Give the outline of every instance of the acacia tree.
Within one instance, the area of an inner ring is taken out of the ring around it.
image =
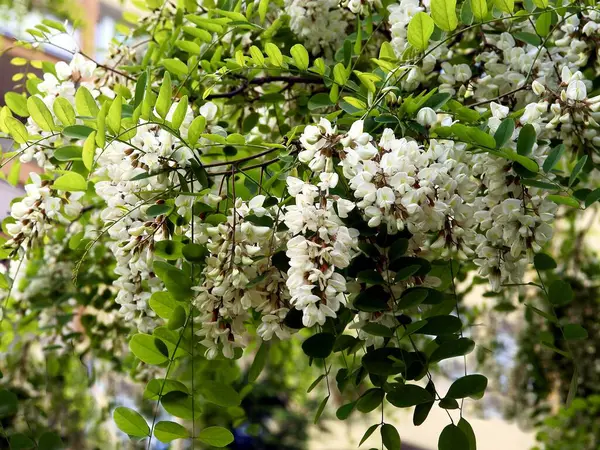
[[[114,45],[110,59],[101,65],[80,52],[69,63],[45,64],[43,80],[30,75],[22,93],[9,93],[0,114],[0,129],[15,140],[15,150],[3,156],[17,174],[20,162],[36,161],[45,173],[31,175],[25,197],[12,203],[11,216],[3,223],[5,255],[14,261],[0,281],[6,290],[2,323],[6,350],[25,325],[41,323],[41,338],[53,352],[87,352],[106,357],[147,383],[144,396],[156,402],[149,419],[123,405],[114,411],[116,426],[135,439],[170,441],[184,438],[216,447],[229,445],[235,438],[224,426],[199,427],[196,418],[215,405],[234,420],[245,414],[239,407],[268,360],[272,341],[302,338],[303,357],[321,372],[311,387],[323,382],[327,391],[315,412],[315,423],[328,405],[334,383],[350,400],[335,412],[339,420],[381,408],[381,420],[366,431],[363,442],[379,429],[382,447],[400,449],[400,436],[385,414],[391,408],[414,408],[414,425],[422,425],[435,403],[448,412],[448,423],[439,436],[439,449],[475,449],[475,436],[462,410],[465,397],[480,398],[488,385],[484,374],[463,374],[445,393],[436,388],[432,373],[440,361],[467,355],[476,345],[463,325],[457,281],[484,278],[492,291],[516,292],[523,286],[537,287],[547,304],[528,309],[560,330],[544,345],[570,358],[570,341],[586,334],[581,325],[558,320],[554,308],[568,303],[573,295],[570,284],[551,272],[557,265],[543,250],[552,237],[558,207],[583,210],[600,199],[595,180],[600,95],[595,97],[599,11],[595,1],[487,0],[346,0],[216,0],[165,2],[146,0],[129,36]],[[47,21],[29,31],[35,46],[46,42],[51,34],[65,32],[63,24]],[[19,407],[14,392],[3,390],[4,417],[14,415]],[[244,376],[235,367],[247,348],[252,365]],[[180,420],[156,420],[162,410]],[[56,288],[57,294],[46,299],[39,292]],[[58,437],[48,432],[38,446]]]

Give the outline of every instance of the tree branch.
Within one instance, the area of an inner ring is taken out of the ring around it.
[[[291,85],[296,84],[317,84],[321,85],[324,84],[323,80],[315,77],[289,76],[266,76],[252,79],[253,80],[244,80],[240,86],[228,92],[208,95],[206,98],[208,100],[220,98],[231,98],[245,91],[251,86],[259,86],[274,82],[285,82]]]

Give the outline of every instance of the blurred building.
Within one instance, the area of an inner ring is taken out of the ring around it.
[[[10,63],[13,58],[23,58],[28,61],[35,60],[57,62],[61,60],[70,60],[72,52],[81,51],[98,61],[102,61],[106,56],[111,39],[117,34],[117,25],[121,20],[124,8],[123,2],[116,0],[62,0],[58,2],[50,0],[42,1],[16,0],[0,4],[0,79],[0,106],[4,106],[4,94],[17,88],[22,82],[17,75],[25,70],[39,73],[40,71],[30,66],[16,66]],[[45,19],[49,19],[61,22],[65,21],[64,11],[68,11],[70,16],[75,18],[80,17],[82,22],[80,29],[75,30],[67,23],[67,33],[58,35],[52,39],[50,45],[43,45],[36,49],[30,49],[15,45],[17,40],[31,41],[31,35],[25,31],[40,23]],[[12,198],[22,195],[22,188],[9,185],[5,180],[0,180],[0,219],[6,217]],[[21,167],[19,181],[21,186],[26,182],[29,173],[38,167],[27,163]],[[7,139],[0,139],[1,152],[11,151],[12,142]],[[10,169],[10,165],[1,169],[6,175]]]

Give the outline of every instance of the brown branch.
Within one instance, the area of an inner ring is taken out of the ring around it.
[[[251,86],[259,86],[274,82],[285,82],[290,85],[297,84],[324,84],[324,80],[314,77],[290,76],[267,76],[263,77],[259,77],[251,80],[244,80],[240,86],[228,92],[208,95],[205,100],[209,100],[219,98],[231,98],[245,91]]]

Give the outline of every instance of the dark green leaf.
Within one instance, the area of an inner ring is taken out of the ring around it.
[[[399,433],[393,425],[386,423],[381,427],[380,431],[382,439],[383,444],[387,450],[400,450],[401,446],[401,441]]]
[[[314,423],[315,425],[318,421],[323,412],[326,405],[330,397],[328,394],[320,403],[315,415],[314,419]]]
[[[461,429],[455,425],[451,424],[446,426],[442,432],[439,438],[438,443],[438,450],[470,450],[469,441],[467,437]]]
[[[549,255],[545,253],[539,253],[534,256],[534,265],[536,269],[542,271],[555,269],[557,266],[557,264],[553,258]]]
[[[430,402],[434,400],[432,394],[425,389],[419,386],[410,384],[406,384],[395,388],[387,394],[387,400],[393,405],[400,408],[409,407]]]
[[[514,119],[510,118],[505,118],[502,122],[494,134],[494,138],[496,142],[496,148],[501,148],[506,145],[506,144],[511,138],[515,129],[515,124]]]
[[[315,358],[326,358],[331,354],[336,339],[334,335],[330,333],[318,333],[303,341],[302,348],[306,355]]]
[[[422,303],[428,297],[429,291],[425,288],[415,287],[407,289],[403,292],[397,304],[397,309],[405,309],[413,307],[418,305]]]
[[[258,377],[262,371],[266,364],[269,352],[270,346],[268,342],[262,342],[262,343],[255,356],[251,366],[248,372],[248,382],[253,383]]]
[[[517,144],[517,153],[524,156],[531,154],[533,147],[536,142],[537,136],[535,129],[532,124],[526,124],[521,130],[518,137]]]
[[[543,164],[543,170],[547,173],[551,171],[560,159],[565,150],[564,144],[559,144],[551,150],[548,156]]]
[[[389,309],[388,302],[390,295],[385,289],[385,288],[379,285],[370,287],[361,293],[354,299],[353,306],[360,311],[373,312],[383,311]]]
[[[548,293],[549,299],[552,304],[556,306],[562,306],[567,304],[571,302],[573,298],[573,292],[570,284],[562,280],[556,280],[549,286]]]
[[[376,409],[382,402],[386,393],[382,389],[378,388],[373,388],[366,391],[358,400],[356,404],[356,409],[363,413],[368,413]]]
[[[458,317],[451,315],[441,315],[437,316],[434,316],[427,318],[427,324],[414,332],[419,334],[436,335],[452,334],[460,331],[462,327],[462,323]]]
[[[360,441],[359,446],[361,446],[375,431],[380,425],[379,423],[371,426],[367,429]]]
[[[241,396],[231,385],[221,382],[204,380],[200,389],[201,395],[208,401],[217,405],[225,407],[239,406],[241,403]]]
[[[16,395],[10,391],[3,389],[0,392],[0,418],[8,417],[16,414],[18,407],[18,400]]]
[[[588,333],[585,328],[578,324],[566,324],[563,328],[564,337],[568,340],[583,340],[588,338]]]
[[[588,157],[589,156],[585,155],[579,159],[574,168],[569,178],[569,181],[568,186],[570,187],[574,184],[587,161]]]
[[[477,450],[476,439],[474,432],[470,424],[465,419],[461,417],[457,425],[460,430],[464,433],[468,440],[469,446],[466,450]]]
[[[454,382],[448,390],[447,397],[455,399],[459,399],[467,397],[478,399],[482,397],[488,384],[488,380],[485,376],[478,374],[472,374],[460,378]]]
[[[446,359],[465,355],[469,353],[473,350],[475,345],[473,341],[467,338],[461,338],[444,342],[435,350],[434,350],[430,357],[430,362],[437,362]]]
[[[346,420],[350,415],[354,409],[356,402],[352,402],[341,406],[336,412],[336,417],[340,420]]]

